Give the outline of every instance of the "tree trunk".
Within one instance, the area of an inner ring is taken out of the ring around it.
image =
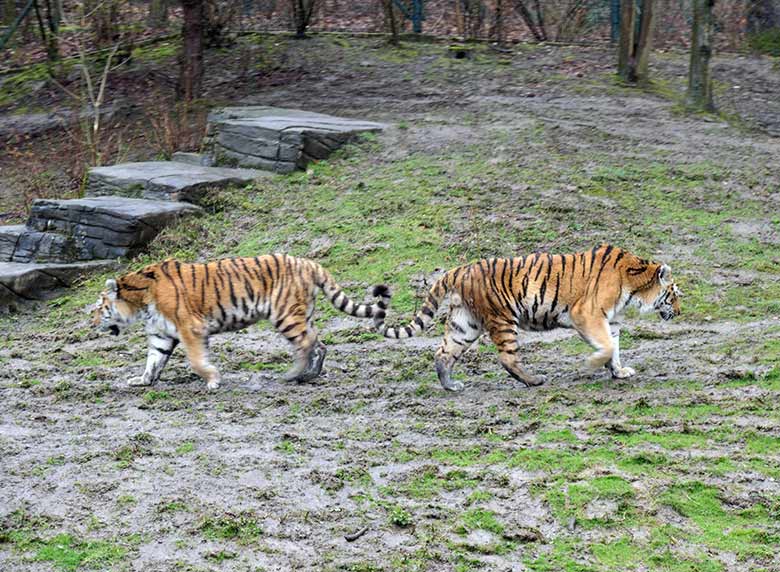
[[[7,26],[10,26],[15,20],[17,15],[16,2],[15,0],[3,0],[3,14],[2,23]]]
[[[499,47],[503,46],[503,28],[504,24],[503,19],[503,0],[496,0],[495,11],[494,37],[496,42]]]
[[[632,64],[631,63],[634,41],[635,19],[634,0],[621,0],[620,28],[618,50],[618,75],[625,81],[630,81]]]
[[[621,0],[621,20],[618,59],[618,74],[627,83],[645,83],[649,80],[648,71],[650,50],[651,52],[654,20],[653,0],[642,0],[638,26],[636,21],[637,13],[635,9],[634,0]]]
[[[652,47],[652,39],[655,17],[653,4],[654,0],[643,0],[638,41],[635,47],[635,58],[636,66],[633,72],[632,82],[645,83],[649,80],[648,70],[649,66],[649,57]]]
[[[180,60],[180,74],[177,97],[186,101],[196,99],[201,95],[203,74],[203,26],[205,17],[204,0],[182,0],[183,13],[182,48]]]
[[[390,45],[397,46],[400,44],[399,37],[398,23],[396,19],[394,6],[393,5],[393,0],[382,0],[382,3],[385,17],[386,25],[390,33]]]
[[[780,26],[780,20],[778,17],[773,0],[748,0],[746,14],[746,33],[753,34],[763,32],[774,28]]]
[[[713,30],[713,18],[712,13],[715,0],[693,0],[693,17],[690,64],[687,98],[687,104],[691,109],[711,112],[715,111],[712,90],[712,80],[709,66],[712,53],[711,43]]]
[[[168,21],[168,0],[151,0],[147,21],[149,26],[154,29],[166,28]]]
[[[316,2],[316,0],[291,0],[293,21],[296,33],[294,37],[301,39],[306,37],[305,33],[312,16]]]

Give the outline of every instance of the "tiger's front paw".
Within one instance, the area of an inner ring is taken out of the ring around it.
[[[612,378],[623,379],[628,378],[635,375],[636,371],[630,367],[623,367],[616,369],[612,370]]]
[[[128,379],[127,383],[129,387],[146,386],[151,386],[152,382],[143,376],[135,377]]]
[[[219,377],[216,377],[207,382],[207,389],[212,391],[218,389],[220,386],[221,381]]]

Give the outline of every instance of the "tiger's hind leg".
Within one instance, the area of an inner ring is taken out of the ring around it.
[[[528,372],[520,365],[517,353],[518,351],[518,332],[517,327],[513,323],[506,321],[497,321],[490,324],[489,329],[489,333],[493,342],[496,346],[499,352],[499,361],[506,371],[515,379],[524,383],[527,387],[543,385],[543,380],[534,376]]]
[[[621,364],[619,345],[620,327],[617,325],[611,325],[610,329],[614,347],[611,360],[604,366],[609,369],[613,378],[622,379],[635,375],[636,371],[630,367],[623,367]]]
[[[208,354],[207,343],[207,336],[198,327],[180,330],[181,341],[187,354],[192,369],[207,382],[207,389],[214,390],[220,386],[221,378],[217,369],[210,363]]]
[[[326,353],[326,347],[318,339],[318,335],[311,322],[311,311],[295,308],[284,316],[280,321],[276,322],[276,327],[294,347],[295,362],[292,368],[283,375],[283,381],[297,381],[302,382],[309,381],[317,377],[321,372]]]
[[[465,351],[477,340],[482,333],[483,329],[479,323],[465,307],[458,305],[459,299],[453,296],[450,313],[445,328],[445,334],[444,339],[435,356],[435,364],[440,383],[444,389],[457,392],[462,391],[465,385],[460,381],[455,381],[451,379],[452,368]]]

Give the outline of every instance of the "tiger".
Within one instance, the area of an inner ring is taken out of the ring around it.
[[[500,363],[511,376],[529,386],[541,385],[543,381],[527,372],[520,363],[518,340],[521,331],[543,331],[560,327],[573,329],[596,350],[587,358],[590,369],[606,366],[614,378],[627,378],[636,374],[634,368],[622,366],[619,348],[620,327],[614,322],[626,308],[635,306],[643,313],[655,310],[664,321],[679,316],[681,292],[672,279],[669,265],[647,260],[608,244],[603,244],[590,250],[571,254],[553,254],[538,252],[529,256],[484,259],[446,271],[432,286],[423,305],[409,324],[401,327],[388,327],[383,316],[374,319],[375,329],[386,338],[408,338],[419,334],[429,325],[443,300],[449,295],[450,307],[443,340],[435,355],[435,366],[441,385],[448,391],[463,391],[464,384],[451,378],[452,368],[460,357],[486,330],[498,350]]]
[[[286,381],[309,381],[321,373],[326,351],[312,323],[317,293],[323,292],[333,306],[342,312],[356,317],[382,319],[392,295],[386,285],[376,285],[371,292],[377,300],[372,304],[356,304],[345,294],[329,272],[316,262],[283,254],[272,254],[257,257],[229,258],[203,263],[187,263],[169,259],[107,281],[92,315],[92,324],[115,335],[134,322],[144,321],[148,344],[148,353],[144,374],[127,381],[132,386],[147,386],[156,383],[170,356],[180,342],[184,347],[192,369],[207,382],[207,388],[213,390],[219,387],[221,378],[217,369],[208,358],[208,337],[213,334],[242,329],[262,319],[269,319],[277,330],[294,346],[295,364],[282,378]]]

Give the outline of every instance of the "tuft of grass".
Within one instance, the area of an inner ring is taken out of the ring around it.
[[[413,522],[413,518],[410,512],[400,505],[393,505],[388,508],[388,521],[392,524],[403,528],[411,526]]]
[[[244,544],[250,544],[256,542],[262,536],[263,531],[255,515],[250,512],[244,512],[236,515],[227,513],[219,516],[212,516],[204,518],[201,522],[198,528],[204,537],[214,540],[232,540]]]
[[[470,531],[479,529],[488,531],[500,536],[504,534],[504,526],[497,518],[494,512],[481,508],[468,509],[461,517],[459,526],[455,529],[460,534],[468,534]]]

